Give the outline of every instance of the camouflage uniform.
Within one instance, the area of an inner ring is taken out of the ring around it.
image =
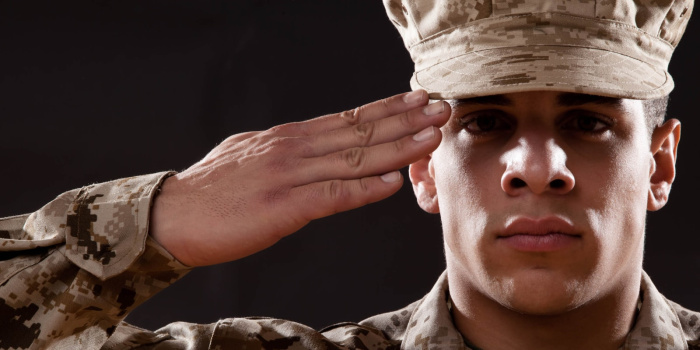
[[[211,324],[172,323],[155,332],[137,328],[122,321],[127,314],[145,300],[183,276],[190,269],[180,263],[148,236],[149,209],[159,185],[168,173],[159,173],[98,184],[67,192],[32,214],[0,219],[0,349],[45,348],[74,349],[418,349],[470,349],[452,322],[446,276],[442,275],[433,289],[422,299],[400,310],[372,317],[359,323],[341,323],[318,331],[291,321],[266,318],[230,318]],[[687,310],[663,297],[644,274],[642,284],[640,307],[636,322],[623,349],[700,349],[700,313]]]
[[[128,312],[184,275],[189,270],[148,236],[149,210],[159,185],[168,172],[94,185],[67,192],[33,214],[0,219],[0,349],[36,348],[100,349],[470,349],[452,322],[445,274],[427,296],[403,309],[379,315],[358,323],[343,323],[318,331],[290,321],[264,318],[232,318],[204,325],[175,322],[153,333],[122,322]],[[401,34],[417,68],[411,82],[413,89],[425,88],[433,98],[464,98],[472,96],[538,90],[566,91],[627,98],[648,99],[666,96],[674,86],[666,66],[686,26],[693,4],[692,0],[554,0],[438,0],[434,1],[384,0],[390,18]],[[642,277],[639,312],[623,349],[700,349],[700,314],[685,309],[661,296],[645,273]]]

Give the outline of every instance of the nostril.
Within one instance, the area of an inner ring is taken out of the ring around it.
[[[526,186],[526,182],[521,179],[517,178],[513,178],[510,182],[511,187],[514,188],[521,188]]]
[[[560,179],[555,179],[557,180],[553,180],[550,184],[550,187],[554,189],[559,189],[564,187],[565,186],[565,182],[564,181]]]

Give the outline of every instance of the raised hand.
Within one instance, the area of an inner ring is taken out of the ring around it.
[[[150,234],[183,263],[192,266],[210,265],[238,259],[267,248],[282,238],[298,230],[312,220],[362,206],[386,198],[400,189],[403,178],[397,170],[424,157],[437,148],[441,140],[440,127],[449,120],[450,106],[442,101],[428,105],[427,92],[420,90],[387,98],[347,111],[300,122],[281,125],[262,132],[249,132],[231,136],[215,148],[202,160],[181,173],[167,179],[155,201],[151,216]]]

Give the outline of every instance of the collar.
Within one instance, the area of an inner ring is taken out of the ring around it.
[[[451,349],[468,350],[461,333],[456,329],[448,306],[448,291],[447,274],[445,270],[440,277],[432,289],[417,305],[409,320],[401,349],[409,348],[432,349]]]
[[[675,309],[671,304],[656,288],[647,274],[643,271],[642,276],[640,296],[641,306],[635,324],[630,332],[622,349],[627,350],[660,349],[688,349],[681,322]]]
[[[628,350],[665,349],[688,349],[681,323],[675,309],[671,304],[656,288],[647,274],[643,272],[642,277],[640,295],[641,304],[637,318],[634,325],[621,349]],[[421,300],[417,304],[408,322],[402,348],[475,350],[466,345],[461,333],[456,329],[450,312],[449,305],[447,275],[444,271],[431,291]]]

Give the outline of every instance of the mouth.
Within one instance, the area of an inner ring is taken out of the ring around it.
[[[556,216],[547,216],[549,217],[537,218],[519,217],[508,222],[504,230],[497,235],[497,239],[508,247],[518,251],[527,252],[551,252],[568,249],[572,247],[581,241],[581,235],[569,221]]]

